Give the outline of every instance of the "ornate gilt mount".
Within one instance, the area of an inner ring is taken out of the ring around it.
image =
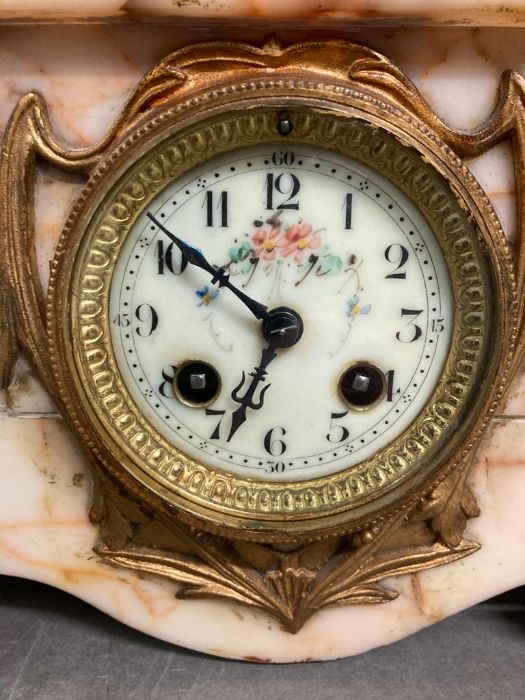
[[[456,561],[478,550],[479,545],[462,537],[467,519],[480,515],[475,499],[465,482],[466,468],[438,487],[408,512],[402,510],[387,521],[380,521],[368,528],[351,534],[302,543],[263,544],[224,537],[172,519],[168,522],[129,496],[94,463],[91,468],[95,477],[96,495],[91,516],[99,525],[103,543],[96,550],[99,555],[116,564],[169,579],[178,584],[177,598],[209,598],[240,603],[276,617],[286,630],[296,633],[312,615],[325,608],[347,604],[384,603],[399,597],[397,592],[380,584],[384,578],[415,572]]]
[[[283,48],[274,39],[261,48],[237,44],[212,43],[186,48],[167,57],[141,81],[115,125],[100,143],[87,150],[73,151],[58,142],[49,124],[44,98],[33,92],[23,97],[15,110],[5,136],[0,174],[1,237],[0,244],[0,380],[3,387],[9,386],[17,354],[21,349],[29,358],[63,416],[82,443],[93,474],[95,493],[91,516],[101,532],[97,554],[115,564],[170,579],[178,585],[178,597],[223,599],[246,605],[276,617],[286,629],[296,633],[315,612],[339,604],[388,602],[398,594],[379,583],[386,578],[449,563],[475,552],[480,545],[462,538],[467,520],[480,514],[466,480],[472,454],[520,361],[524,350],[523,324],[525,243],[524,180],[524,81],[514,72],[502,76],[500,99],[491,118],[473,133],[457,133],[441,121],[402,72],[380,54],[348,42],[315,41]],[[454,454],[399,500],[392,499],[383,510],[365,513],[346,527],[332,527],[306,532],[284,528],[265,538],[231,519],[226,530],[193,512],[177,508],[119,469],[124,454],[108,453],[89,428],[88,412],[74,406],[72,385],[58,358],[63,349],[57,343],[57,310],[67,314],[65,295],[56,281],[69,250],[73,223],[89,205],[93,183],[111,168],[117,168],[135,140],[161,132],[167,123],[192,124],[202,110],[216,111],[251,94],[260,95],[262,81],[278,98],[296,89],[313,102],[321,93],[329,100],[365,105],[378,121],[388,116],[392,132],[401,140],[405,133],[431,152],[442,152],[444,178],[449,167],[465,185],[464,207],[475,221],[482,245],[489,248],[500,306],[496,309],[500,364],[491,373],[491,385]],[[39,160],[92,178],[76,205],[57,249],[49,293],[41,289],[36,264],[33,205],[36,171]],[[515,167],[519,230],[513,260],[488,200],[459,158],[479,155],[506,138],[511,141]]]

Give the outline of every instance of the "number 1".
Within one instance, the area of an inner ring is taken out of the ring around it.
[[[345,198],[345,202],[343,206],[345,210],[345,230],[352,229],[352,200],[353,196],[351,193],[347,193]]]

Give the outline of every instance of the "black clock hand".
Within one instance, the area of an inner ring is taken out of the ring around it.
[[[263,387],[257,402],[254,401],[254,396],[259,384],[265,382],[267,373],[266,370],[271,361],[277,356],[276,347],[272,341],[268,346],[263,349],[259,365],[249,375],[252,379],[244,395],[240,397],[239,392],[247,379],[244,370],[240,382],[231,393],[231,397],[235,402],[240,404],[238,408],[233,412],[230,432],[226,441],[230,441],[237,430],[247,419],[246,413],[248,408],[255,410],[260,409],[264,403],[264,395],[272,384],[268,384]]]
[[[158,221],[154,215],[147,211],[148,218],[180,249],[184,259],[188,262],[208,272],[212,277],[211,284],[218,284],[219,288],[223,287],[227,288],[240,299],[256,318],[263,321],[269,318],[269,313],[268,308],[264,305],[251,298],[232,284],[229,280],[229,276],[224,267],[215,268],[210,264],[201,251],[186,243],[172,233]]]

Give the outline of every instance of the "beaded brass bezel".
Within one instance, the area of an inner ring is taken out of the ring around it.
[[[52,285],[54,357],[67,384],[72,406],[82,407],[75,412],[90,442],[111,470],[179,510],[215,526],[236,526],[264,537],[265,533],[305,534],[347,529],[405,501],[452,466],[485,407],[498,369],[501,328],[495,314],[505,282],[485,240],[495,234],[486,228],[487,217],[474,181],[461,181],[454,158],[415,122],[407,133],[393,127],[390,112],[381,104],[369,111],[366,97],[354,92],[338,104],[311,94],[291,97],[295,86],[288,85],[286,98],[271,97],[271,85],[261,81],[257,89],[266,93],[266,99],[248,99],[241,93],[225,114],[214,114],[212,105],[189,123],[167,119],[152,132],[147,126],[133,132],[91,179],[86,197],[69,222]],[[434,394],[416,421],[386,448],[367,461],[332,475],[306,481],[281,483],[244,479],[193,461],[159,435],[138,410],[122,382],[111,347],[108,313],[108,295],[112,274],[121,245],[137,216],[167,184],[189,168],[214,156],[242,146],[284,141],[322,146],[369,163],[409,195],[427,218],[443,249],[449,267],[455,299],[454,331],[449,357]],[[294,124],[293,134],[286,139],[278,134],[277,123],[283,112]]]

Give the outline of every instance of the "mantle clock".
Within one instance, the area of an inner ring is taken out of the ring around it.
[[[68,491],[76,491],[67,517],[80,520],[82,534],[41,532],[41,542],[73,538],[66,546],[83,562],[68,584],[51,580],[117,615],[106,598],[112,581],[124,581],[163,601],[169,625],[154,627],[154,611],[140,619],[131,608],[119,616],[129,623],[175,642],[222,655],[280,661],[341,656],[367,648],[332,628],[338,620],[364,626],[411,600],[421,603],[423,582],[459,580],[467,562],[474,566],[486,543],[476,529],[486,516],[494,533],[498,520],[479,506],[483,486],[472,481],[483,452],[496,454],[504,438],[496,432],[518,429],[501,417],[523,357],[524,252],[522,199],[524,162],[523,79],[516,72],[504,72],[492,115],[473,130],[458,130],[440,117],[403,70],[383,54],[360,43],[326,38],[284,44],[274,37],[255,45],[232,40],[189,44],[166,56],[137,83],[117,118],[94,146],[70,146],[49,120],[46,92],[26,92],[14,109],[4,136],[1,166],[0,371],[6,394],[16,385],[21,352],[49,396],[57,413],[46,463],[33,460],[48,485],[36,485],[12,456],[4,481],[14,500],[26,479],[59,511]],[[510,143],[517,193],[517,232],[510,248],[490,198],[468,166],[502,141]],[[37,232],[38,178],[43,167],[47,176],[76,183],[61,234],[45,252]],[[5,572],[48,580],[44,574],[19,569],[7,547]],[[306,637],[315,630],[330,651],[306,651]],[[233,627],[246,639],[227,648],[219,630]],[[107,581],[76,584],[88,569]],[[49,273],[42,283],[42,255],[48,255]],[[47,565],[60,567],[49,550]],[[63,492],[53,505],[55,483]],[[22,434],[4,438],[21,444]]]

